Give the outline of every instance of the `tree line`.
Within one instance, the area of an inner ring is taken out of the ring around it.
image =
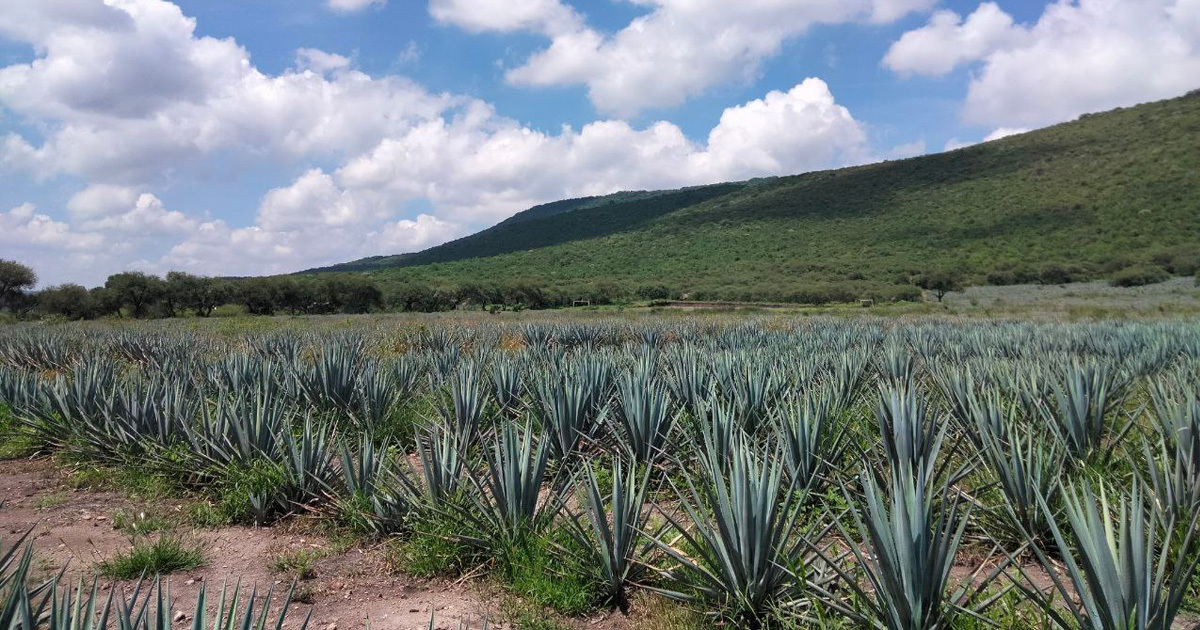
[[[364,313],[383,308],[382,291],[367,277],[355,275],[331,275],[313,279],[292,277],[234,278],[214,278],[173,271],[162,277],[138,271],[122,272],[109,276],[103,285],[89,289],[73,282],[33,291],[38,276],[31,268],[15,261],[0,260],[0,308],[22,317],[57,316],[72,319],[95,319],[103,317],[158,318],[190,315],[209,318],[219,307],[232,304],[239,305],[248,313],[267,315],[279,313],[303,314]]]
[[[570,305],[581,300],[594,304],[607,304],[625,297],[617,284],[603,282],[570,289],[550,289],[531,282],[516,281],[502,285],[468,283],[447,287],[413,283],[399,283],[382,286],[368,276],[357,274],[323,274],[312,276],[284,276],[237,278],[214,278],[173,271],[162,277],[136,270],[110,275],[103,285],[89,289],[71,282],[34,291],[38,278],[33,269],[16,261],[0,260],[0,308],[21,318],[60,317],[75,320],[107,317],[164,318],[183,316],[209,317],[223,306],[234,305],[237,311],[258,315],[292,314],[297,315],[394,311],[425,312],[449,311],[469,305],[496,310],[543,309]],[[663,287],[640,288],[635,294],[664,297],[671,291]]]

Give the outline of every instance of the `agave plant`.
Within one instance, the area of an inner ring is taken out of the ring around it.
[[[889,387],[911,389],[917,367],[916,362],[908,349],[902,343],[891,341],[884,345],[879,361],[878,368],[882,379]]]
[[[1098,630],[1169,630],[1189,590],[1200,559],[1197,532],[1198,510],[1182,521],[1163,515],[1154,502],[1146,500],[1136,481],[1131,493],[1110,505],[1103,487],[1098,495],[1086,486],[1068,488],[1061,494],[1068,525],[1063,528],[1053,521],[1050,506],[1044,501],[1040,501],[1053,533],[1054,547],[1046,549],[1034,544],[1033,550],[1062,600],[1061,606],[1049,595],[1030,585],[1027,572],[1017,585],[1033,600],[1041,604],[1049,618],[1061,628],[1088,628]],[[1048,556],[1051,549],[1062,559],[1063,571]]]
[[[1133,414],[1123,425],[1110,429],[1108,418],[1111,411],[1121,409],[1128,382],[1119,374],[1102,363],[1094,362],[1083,364],[1077,362],[1067,369],[1063,383],[1053,383],[1054,404],[1040,406],[1049,417],[1049,423],[1068,454],[1076,461],[1083,461],[1098,455],[1102,461],[1107,461],[1115,446],[1135,426]]]
[[[1192,386],[1178,379],[1152,381],[1151,391],[1157,428],[1158,457],[1154,457],[1148,446],[1144,450],[1149,466],[1149,474],[1154,493],[1163,508],[1174,513],[1188,513],[1200,503],[1200,403]]]
[[[551,377],[538,381],[535,389],[538,397],[537,410],[539,418],[549,437],[549,443],[557,460],[565,460],[573,454],[583,439],[590,437],[594,428],[593,394],[586,384],[575,379],[558,377]]]
[[[899,476],[906,477],[916,472],[922,472],[928,477],[933,477],[939,454],[947,431],[947,425],[934,418],[925,402],[909,387],[881,389],[881,399],[874,410],[880,432],[886,461]]]
[[[25,543],[32,529],[23,534],[11,545],[5,548],[0,539],[0,628],[15,629],[35,627],[50,599],[50,590],[58,577],[41,584],[34,584],[31,579],[30,570],[32,566],[33,546]]]
[[[651,537],[656,546],[674,562],[665,572],[666,580],[679,586],[655,588],[673,599],[701,602],[749,627],[760,627],[774,611],[794,600],[803,582],[819,583],[816,557],[809,551],[809,541],[821,536],[800,527],[801,513],[807,494],[787,481],[786,468],[777,450],[772,457],[760,458],[745,440],[738,438],[724,462],[712,456],[700,457],[698,476],[685,472],[686,489],[673,485],[683,514],[661,505],[655,505],[668,524],[668,531],[681,542],[682,548],[664,534]]]
[[[400,531],[413,510],[419,493],[416,485],[389,455],[390,447],[386,443],[377,448],[369,435],[364,434],[357,452],[352,452],[348,444],[343,444],[340,459],[343,484],[348,495],[345,504],[345,508],[365,510],[359,515],[367,518],[370,528],[377,534],[385,535]]]
[[[682,409],[694,412],[708,399],[712,386],[712,378],[707,366],[701,359],[695,346],[688,345],[667,356],[668,372],[667,383],[674,399]]]
[[[103,630],[110,628],[145,630],[171,630],[174,624],[172,610],[178,603],[171,598],[169,582],[156,578],[150,583],[138,581],[128,597],[115,595],[116,588],[110,589],[107,595],[100,595],[97,579],[88,588],[81,579],[74,587],[61,588],[56,580],[41,613],[41,620],[5,627],[54,630]],[[202,583],[196,597],[191,624],[194,630],[262,630],[270,622],[273,628],[282,628],[291,607],[292,591],[280,600],[278,613],[272,614],[270,610],[274,599],[273,587],[261,599],[254,588],[247,595],[239,582],[231,589],[223,583],[219,599],[214,602],[208,593],[206,584]],[[296,627],[305,630],[311,618],[311,611]]]
[[[609,416],[625,446],[632,453],[635,462],[648,466],[654,464],[663,454],[667,439],[676,419],[667,390],[659,384],[628,374],[622,377],[615,411]]]
[[[469,506],[454,506],[458,513],[480,535],[468,537],[466,542],[486,548],[502,542],[515,541],[532,532],[540,531],[554,519],[563,506],[563,491],[566,478],[560,475],[548,480],[547,470],[550,456],[549,439],[537,439],[531,425],[527,423],[524,430],[518,430],[511,424],[504,425],[491,449],[485,449],[486,470],[479,474],[469,470],[467,476],[473,486]],[[541,495],[544,486],[549,481],[549,490],[544,500]]]
[[[490,373],[492,395],[497,405],[502,412],[513,413],[520,407],[524,390],[524,374],[521,365],[515,361],[501,361],[494,364]]]
[[[600,569],[605,585],[605,595],[624,613],[628,613],[627,589],[638,577],[645,567],[641,560],[652,546],[644,532],[649,514],[645,507],[649,491],[650,469],[645,467],[640,475],[628,469],[619,458],[614,458],[611,471],[612,489],[606,492],[591,466],[586,466],[575,485],[581,486],[581,502],[584,516],[571,515],[572,534],[582,547],[589,549]]]
[[[865,515],[854,509],[847,510],[857,531],[848,531],[838,519],[836,526],[844,539],[850,542],[850,554],[866,582],[858,579],[851,568],[842,567],[828,548],[818,551],[842,578],[839,583],[859,598],[864,605],[858,608],[822,585],[813,587],[826,605],[864,627],[892,630],[927,630],[949,628],[959,615],[977,616],[1003,594],[1003,590],[990,597],[981,599],[979,595],[1000,574],[1003,564],[990,574],[982,575],[982,567],[968,580],[956,588],[951,582],[951,571],[968,522],[970,508],[962,508],[948,480],[937,488],[930,488],[929,473],[923,467],[908,471],[890,470],[890,487],[867,467],[859,476],[862,487]],[[854,501],[849,491],[843,488],[848,502]]]
[[[738,421],[733,406],[713,395],[708,402],[702,405],[698,415],[693,422],[694,441],[698,443],[701,455],[708,461],[729,462],[728,457],[734,450],[737,441],[744,440],[748,437]]]
[[[1010,407],[1008,413],[1001,411],[997,401],[985,405],[993,412],[987,413],[976,408],[972,410],[972,417],[999,415],[1006,418],[1004,431],[981,430],[977,434],[981,442],[980,452],[989,472],[995,477],[1006,499],[1000,503],[1006,515],[1007,531],[1018,539],[1031,536],[1043,540],[1050,535],[1049,523],[1038,502],[1043,498],[1054,501],[1061,487],[1066,469],[1066,458],[1059,444],[1051,441],[1049,445],[1035,427],[1010,420],[1016,408]],[[986,404],[975,402],[976,406]]]
[[[436,508],[458,493],[462,485],[468,446],[460,443],[461,435],[457,432],[448,429],[436,421],[429,424],[416,438],[416,447],[422,467],[422,471],[425,481],[425,492],[428,499]]]
[[[779,408],[776,418],[779,434],[782,438],[784,458],[791,476],[799,485],[816,490],[823,481],[825,474],[840,457],[845,443],[845,432],[833,435],[833,416],[837,414],[833,396],[828,389],[805,397],[801,401],[793,400]]]
[[[473,362],[468,362],[459,367],[449,378],[450,385],[449,400],[442,399],[439,411],[444,422],[456,432],[460,444],[472,444],[478,439],[487,402],[483,386],[479,365]]]
[[[399,401],[402,392],[394,386],[389,373],[373,363],[367,363],[359,377],[350,411],[351,417],[360,429],[369,432],[389,419]]]
[[[287,445],[285,437],[295,413],[282,398],[263,385],[232,399],[224,397],[218,398],[214,412],[203,406],[199,422],[186,434],[193,450],[210,465],[221,466],[233,463],[244,464],[261,457],[275,462],[284,458]]]
[[[362,346],[358,344],[328,344],[326,348],[319,354],[311,368],[298,368],[297,375],[303,393],[310,405],[319,410],[336,412],[348,415],[354,411],[359,388],[359,381],[363,368]]]

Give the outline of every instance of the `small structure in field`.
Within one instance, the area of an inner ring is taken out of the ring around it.
[[[860,305],[864,308],[869,308],[874,306],[874,299],[860,299]]]
[[[572,303],[572,307],[590,306],[591,304],[590,300],[574,300]]]

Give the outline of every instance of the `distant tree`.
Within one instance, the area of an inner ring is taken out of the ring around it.
[[[639,286],[636,292],[639,298],[650,300],[663,300],[671,298],[674,293],[670,288],[662,284],[650,284]]]
[[[321,312],[364,313],[382,307],[384,301],[382,292],[368,276],[354,274],[325,276],[319,285],[311,287],[313,292],[320,304]]]
[[[239,281],[237,290],[238,298],[245,307],[248,313],[258,315],[273,315],[280,307],[280,284],[272,278],[261,277],[257,278],[249,278]]]
[[[94,312],[91,295],[87,289],[77,284],[65,284],[43,289],[36,295],[37,309],[45,314],[62,316],[71,319],[84,319],[94,317]]]
[[[117,294],[113,291],[104,287],[96,287],[89,290],[89,301],[92,311],[92,317],[102,317],[112,315],[121,316],[121,303]]]
[[[37,275],[31,268],[16,261],[0,259],[0,308],[8,308],[14,310],[21,310],[27,302],[25,299],[27,292],[37,284]]]
[[[367,313],[382,306],[383,302],[383,294],[373,281],[364,276],[348,276],[338,285],[334,295],[339,311],[349,313]]]
[[[230,298],[230,288],[227,280],[198,276],[184,272],[172,271],[167,274],[165,281],[165,293],[164,302],[171,301],[171,306],[167,310],[190,309],[199,317],[209,317],[215,308],[227,302]]]
[[[120,305],[129,307],[133,317],[138,318],[145,316],[148,312],[150,307],[162,298],[165,286],[164,282],[156,276],[140,272],[124,272],[109,276],[105,284],[105,288],[112,292]]]
[[[312,282],[300,281],[291,277],[265,278],[273,287],[276,303],[276,307],[280,310],[284,310],[294,315],[333,312],[333,307],[329,305],[327,296],[321,295],[321,291],[314,287]]]
[[[231,296],[231,288],[228,282],[222,279],[205,277],[195,277],[194,286],[188,297],[188,306],[193,309],[199,317],[209,317],[214,309],[228,302]]]
[[[935,270],[923,274],[919,279],[918,284],[920,287],[933,293],[937,300],[941,302],[946,294],[961,289],[961,278],[956,271],[945,270]]]
[[[182,272],[172,271],[167,273],[161,287],[160,299],[163,315],[167,317],[176,317],[179,310],[186,308],[187,295],[190,288],[192,275]]]
[[[425,284],[419,283],[405,283],[391,288],[387,303],[393,308],[407,312],[433,312],[441,309],[438,300],[437,294],[433,288]]]

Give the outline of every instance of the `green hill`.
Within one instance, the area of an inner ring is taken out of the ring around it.
[[[1200,262],[1200,92],[1185,97],[1085,116],[1077,121],[937,155],[795,176],[658,193],[628,193],[539,206],[481,233],[416,254],[370,259],[332,268],[341,271],[366,270],[387,288],[417,284],[448,288],[471,285],[526,283],[568,294],[658,292],[710,299],[818,301],[822,299],[911,295],[914,276],[935,269],[954,269],[972,283],[1060,282],[1108,276],[1133,265],[1156,265],[1176,273],[1193,273]]]
[[[486,230],[417,253],[374,257],[314,270],[312,272],[343,272],[366,271],[487,257],[556,245],[570,241],[593,239],[619,232],[637,229],[656,217],[742,189],[745,183],[706,186],[673,191],[653,191],[621,192],[610,195],[566,200],[540,205],[521,212]]]

